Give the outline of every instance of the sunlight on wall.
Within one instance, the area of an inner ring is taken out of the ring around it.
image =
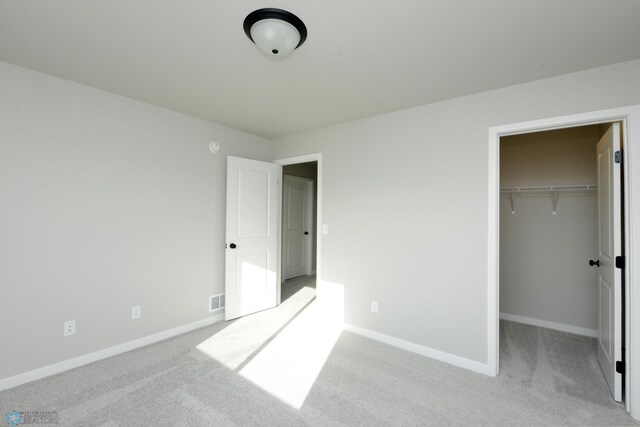
[[[342,325],[344,321],[344,285],[337,283],[324,280],[318,280],[317,285],[317,303],[322,312],[322,315],[325,321],[336,322]]]

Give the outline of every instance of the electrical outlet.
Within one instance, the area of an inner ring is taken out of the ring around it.
[[[376,313],[378,313],[378,302],[374,301],[371,301],[371,312]]]
[[[64,336],[68,336],[75,335],[76,333],[76,321],[74,320],[70,320],[72,321],[68,321],[64,322]]]
[[[132,319],[139,319],[141,316],[141,306],[136,306],[132,307]]]

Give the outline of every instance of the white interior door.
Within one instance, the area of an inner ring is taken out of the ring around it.
[[[599,313],[598,360],[615,401],[622,401],[622,373],[617,371],[616,362],[622,362],[622,338],[621,333],[622,311],[622,278],[621,269],[617,268],[615,264],[616,256],[621,256],[621,217],[620,164],[616,162],[616,154],[620,149],[620,128],[619,123],[612,123],[597,145],[598,195],[598,228],[599,256],[598,261]]]
[[[291,278],[311,274],[313,230],[313,180],[306,178],[284,175],[283,198],[283,275],[285,280]]]
[[[278,262],[277,239],[278,217],[279,212],[277,184],[281,171],[281,166],[274,164],[229,156],[227,160],[227,196],[226,229],[225,272],[225,320],[232,319],[276,306],[277,290],[277,268]]]

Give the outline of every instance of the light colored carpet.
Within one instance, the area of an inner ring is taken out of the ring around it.
[[[231,322],[218,324],[134,351],[0,393],[0,409],[2,417],[10,410],[59,411],[60,425],[107,426],[363,425],[640,425],[630,418],[621,404],[613,403],[595,358],[595,340],[545,329],[501,321],[501,376],[490,378],[391,347],[348,332],[327,333],[321,323],[313,323],[314,295],[313,282],[301,277],[286,284],[282,294],[289,297],[277,308]]]

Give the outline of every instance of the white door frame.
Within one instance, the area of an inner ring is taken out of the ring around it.
[[[316,202],[315,206],[317,218],[316,231],[316,287],[318,291],[322,276],[322,253],[321,249],[322,245],[322,167],[322,153],[315,153],[306,155],[274,160],[273,163],[283,166],[287,165],[312,162],[317,162],[317,193],[315,194]],[[283,177],[281,174],[278,200],[279,212],[278,216],[279,220],[278,245],[277,250],[280,254],[282,250],[282,199]],[[277,305],[281,303],[282,258],[280,255],[277,267]],[[321,292],[316,293],[319,300]]]
[[[640,105],[631,106],[491,127],[488,131],[489,153],[488,164],[488,240],[487,273],[487,367],[490,375],[496,376],[499,372],[499,265],[500,141],[500,137],[505,136],[572,127],[620,121],[623,136],[624,174],[622,178],[624,189],[624,252],[626,259],[626,267],[623,274],[625,290],[625,354],[626,360],[624,397],[626,406],[632,417],[640,420],[640,391],[640,369],[635,369],[640,363],[640,350],[636,350],[640,344],[640,311],[631,307],[640,307],[640,258],[634,256],[633,248],[640,247],[640,224],[633,229],[634,201],[640,201],[640,172],[634,173],[633,167],[640,164]]]

